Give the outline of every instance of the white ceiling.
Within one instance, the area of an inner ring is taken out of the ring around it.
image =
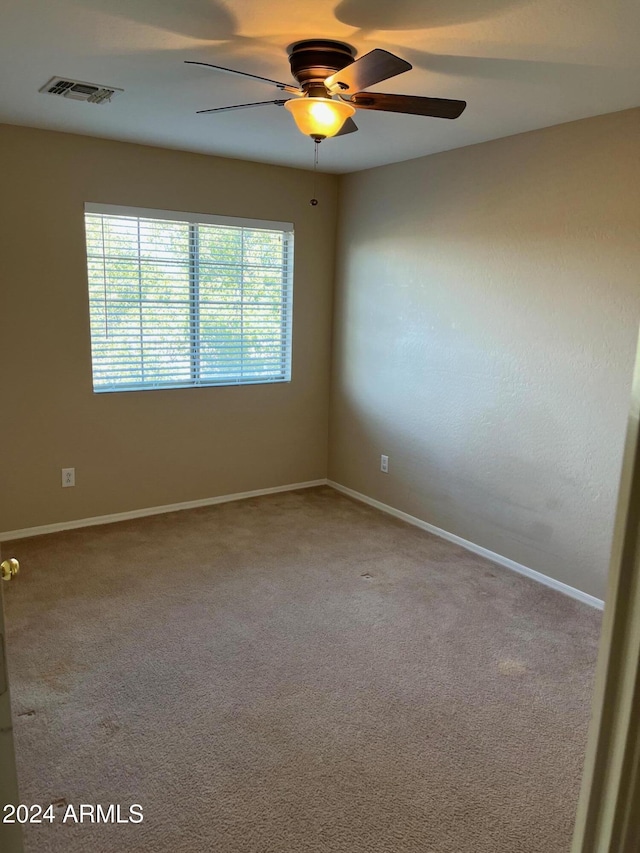
[[[380,46],[412,62],[413,70],[373,88],[384,91],[468,100],[467,111],[456,121],[360,111],[356,117],[361,132],[325,142],[320,146],[320,170],[345,173],[585,117],[640,105],[640,2],[634,0],[313,0],[20,0],[1,0],[0,55],[0,121],[311,169],[314,144],[297,131],[292,118],[282,107],[270,106],[217,115],[195,116],[197,109],[276,98],[282,93],[265,84],[182,64],[185,59],[211,62],[290,82],[286,46],[303,38],[333,38],[353,44],[360,54]],[[39,93],[38,89],[54,75],[123,88],[126,92],[107,105],[97,106]]]

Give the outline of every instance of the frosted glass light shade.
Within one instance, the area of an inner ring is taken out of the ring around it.
[[[355,113],[355,108],[347,102],[318,97],[303,97],[288,99],[284,106],[292,114],[298,128],[303,134],[319,139],[333,136],[339,132],[345,121]]]

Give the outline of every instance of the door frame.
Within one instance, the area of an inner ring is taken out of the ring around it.
[[[591,722],[571,853],[633,853],[640,850],[640,491],[640,345],[636,357],[613,538],[607,592],[593,698]]]
[[[0,847],[4,853],[23,853],[22,833],[20,823],[6,824],[2,823],[4,805],[11,803],[17,806],[20,802],[19,797],[13,731],[7,660],[7,648],[4,613],[4,582],[0,580],[0,772]]]

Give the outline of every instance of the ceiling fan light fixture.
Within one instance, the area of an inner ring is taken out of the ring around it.
[[[291,113],[298,128],[302,133],[318,140],[334,136],[340,131],[346,120],[355,114],[355,107],[348,103],[321,97],[305,97],[287,100],[284,106]]]

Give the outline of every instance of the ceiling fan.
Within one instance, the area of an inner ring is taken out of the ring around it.
[[[466,101],[371,92],[367,91],[368,87],[410,70],[413,65],[386,50],[375,49],[355,60],[356,49],[345,43],[329,40],[306,40],[294,43],[288,50],[292,76],[298,82],[298,86],[204,62],[186,60],[186,64],[201,65],[220,71],[246,77],[270,84],[293,97],[201,110],[197,113],[215,113],[268,105],[284,106],[292,114],[298,129],[318,142],[324,138],[348,134],[359,130],[352,117],[357,109],[374,110],[451,119],[458,118],[466,107]]]

